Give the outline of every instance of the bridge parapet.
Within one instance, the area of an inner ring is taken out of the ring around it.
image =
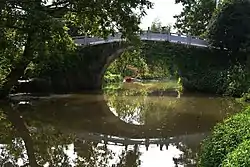
[[[139,38],[144,41],[168,41],[174,43],[178,43],[188,45],[203,47],[207,47],[208,46],[208,42],[206,40],[198,38],[193,36],[185,35],[174,33],[156,33],[145,31],[139,34],[138,33]],[[118,33],[113,36],[108,36],[107,39],[95,37],[91,37],[79,36],[74,37],[75,43],[79,45],[95,45],[107,43],[117,42],[121,41],[125,41],[124,37],[123,39],[121,33]]]

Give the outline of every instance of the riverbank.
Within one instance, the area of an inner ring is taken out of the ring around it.
[[[182,86],[179,84],[177,80],[172,80],[158,81],[154,80],[154,81],[141,82],[125,83],[127,82],[122,83],[112,84],[108,85],[102,89],[105,91],[103,92],[108,94],[111,93],[118,91],[126,91],[128,90],[135,93],[133,94],[136,95],[141,94],[138,92],[143,92],[147,94],[149,96],[172,96],[177,97],[181,94],[182,90]]]

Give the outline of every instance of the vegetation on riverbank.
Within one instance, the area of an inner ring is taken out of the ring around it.
[[[226,58],[228,67],[219,70],[212,65],[211,68],[207,68],[216,79],[208,80],[208,76],[204,75],[210,88],[213,85],[221,90],[223,94],[230,95],[234,95],[242,98],[239,100],[248,106],[244,101],[249,101],[250,81],[250,61],[249,52],[250,45],[249,40],[250,28],[249,19],[250,14],[249,10],[250,2],[246,0],[239,1],[237,0],[221,0],[217,6],[214,4],[218,1],[206,0],[188,1],[182,0],[177,1],[184,5],[184,10],[177,18],[177,22],[175,26],[180,29],[180,31],[188,33],[193,32],[197,33],[197,35],[206,37],[212,46],[225,51],[228,53],[222,56],[218,54],[218,58],[220,57]],[[212,135],[202,143],[198,166],[203,167],[212,167],[216,166],[227,167],[231,166],[246,167],[250,165],[249,156],[249,134],[250,111],[249,107],[247,109],[234,116],[230,117],[223,122],[215,126],[212,132]],[[219,81],[212,83],[208,81]]]
[[[249,107],[238,114],[227,119],[222,123],[220,123],[214,127],[212,134],[208,139],[206,139],[202,145],[199,161],[199,167],[208,167],[221,166],[225,167],[230,166],[235,166],[232,164],[237,164],[241,163],[240,166],[244,167],[248,166],[249,162],[250,162],[247,156],[250,153],[245,154],[249,148],[248,143],[249,145],[250,133],[250,109]]]
[[[166,81],[149,82],[143,83],[138,82],[132,83],[125,83],[109,84],[103,88],[105,94],[113,95],[115,92],[124,91],[129,91],[133,92],[138,95],[139,95],[138,92],[145,92],[143,93],[149,96],[153,95],[164,96],[170,96],[179,97],[182,92],[182,88],[181,84],[174,80],[170,80]]]
[[[119,59],[115,60],[108,69],[105,78],[107,83],[121,80],[124,76],[129,76],[147,79],[148,78],[158,78],[179,79],[183,88],[189,91],[196,91],[208,93],[221,94],[229,96],[235,96],[239,97],[246,93],[250,87],[249,80],[249,75],[245,61],[247,54],[243,52],[239,52],[237,62],[232,62],[232,59],[228,56],[229,52],[219,50],[204,48],[191,47],[165,42],[147,42],[141,47],[141,51],[131,54],[126,53]],[[131,66],[133,67],[131,71]]]

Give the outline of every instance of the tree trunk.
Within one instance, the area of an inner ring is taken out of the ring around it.
[[[33,57],[33,51],[34,53],[32,46],[32,35],[33,34],[29,33],[27,39],[27,40],[23,54],[20,60],[17,64],[15,64],[11,71],[5,79],[6,81],[4,82],[2,87],[0,91],[0,99],[6,99],[14,85],[15,85],[18,83],[18,79],[25,74],[24,73],[24,72],[27,67],[32,59]]]

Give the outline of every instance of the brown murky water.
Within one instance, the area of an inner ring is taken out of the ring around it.
[[[139,92],[134,93],[135,90],[126,90],[103,95],[70,94],[68,95],[55,95],[29,100],[28,104],[21,103],[10,106],[2,103],[0,115],[0,165],[7,164],[11,166],[21,166],[27,164],[31,166],[58,166],[67,167],[71,166],[104,167],[150,167],[155,166],[160,167],[191,166],[195,166],[195,162],[201,141],[210,133],[211,129],[216,123],[221,121],[226,117],[240,110],[241,106],[232,99],[196,94],[183,95],[179,98],[172,96],[148,96],[146,92],[142,90],[136,90]]]

